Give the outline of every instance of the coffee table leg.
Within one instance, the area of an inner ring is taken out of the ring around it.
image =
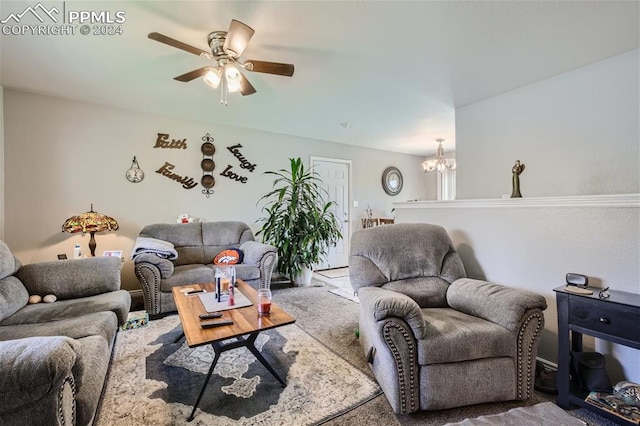
[[[254,343],[257,337],[258,333],[254,333],[249,335],[249,336],[246,340],[246,346],[250,351],[275,378],[280,382],[283,387],[286,387],[286,384],[284,380],[280,378],[280,377],[257,349],[254,345]]]
[[[211,345],[214,346],[215,354],[214,360],[213,360],[202,388],[191,413],[187,420],[189,422],[193,420],[197,407],[203,395],[211,376],[217,362],[220,356],[221,351],[215,345]]]

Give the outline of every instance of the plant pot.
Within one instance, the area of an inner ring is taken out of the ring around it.
[[[313,270],[311,268],[304,266],[299,274],[293,276],[292,281],[294,286],[310,286],[313,274]]]

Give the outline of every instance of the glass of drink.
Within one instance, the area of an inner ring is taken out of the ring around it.
[[[261,316],[269,315],[271,307],[271,299],[272,297],[270,289],[259,289],[257,292],[257,301],[256,299],[258,315]]]

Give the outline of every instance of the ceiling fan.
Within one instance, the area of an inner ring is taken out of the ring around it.
[[[254,60],[250,59],[242,62],[239,59],[249,42],[255,31],[244,23],[233,19],[228,31],[215,31],[210,33],[207,38],[211,52],[205,51],[156,32],[149,33],[148,38],[193,54],[215,60],[216,66],[206,66],[173,78],[178,81],[187,82],[203,76],[204,82],[214,89],[221,85],[221,103],[227,106],[227,93],[234,92],[239,92],[244,96],[253,94],[257,91],[239,69],[248,71],[265,73],[291,77],[294,72],[294,64],[289,64]]]

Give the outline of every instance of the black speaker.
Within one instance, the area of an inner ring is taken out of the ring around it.
[[[566,276],[566,281],[568,285],[572,285],[580,287],[585,288],[588,286],[588,277],[585,275],[574,273],[567,273]]]

